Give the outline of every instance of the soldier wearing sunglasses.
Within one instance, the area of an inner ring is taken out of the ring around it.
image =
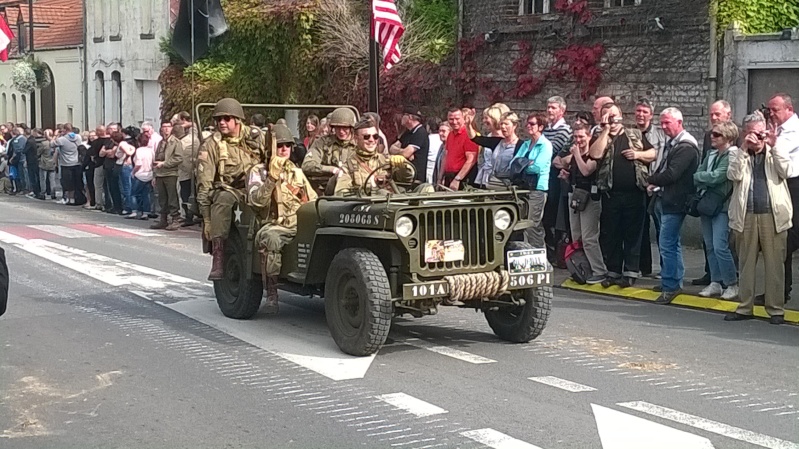
[[[355,150],[343,164],[342,168],[343,172],[336,182],[335,190],[336,196],[354,192],[359,190],[368,194],[374,194],[385,190],[387,181],[393,178],[396,182],[405,183],[413,183],[414,173],[407,168],[408,162],[403,155],[395,155],[388,157],[377,151],[380,138],[376,123],[371,119],[367,117],[355,124],[354,129],[356,146]],[[382,168],[390,164],[391,170]]]
[[[249,127],[243,123],[244,113],[241,105],[236,99],[224,98],[217,103],[212,113],[216,126],[216,131],[203,142],[198,154],[197,179],[197,193],[196,198],[199,210],[203,218],[203,231],[205,238],[212,243],[212,269],[208,280],[220,280],[224,278],[224,250],[225,242],[230,231],[234,207],[245,199],[246,176],[249,168],[266,160],[265,141],[262,133],[252,134]]]

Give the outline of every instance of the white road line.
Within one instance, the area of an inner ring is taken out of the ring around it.
[[[472,431],[461,432],[461,435],[468,438],[495,449],[542,449],[539,447],[520,440],[516,439],[490,428],[484,428],[486,429],[470,430]]]
[[[59,225],[31,225],[28,227],[32,228],[50,233],[65,238],[89,238],[98,237],[98,235],[87,232],[74,229]]]
[[[496,360],[489,359],[478,355],[445,346],[439,346],[431,345],[418,339],[407,339],[403,343],[420,348],[436,353],[474,364],[479,364],[496,363]]]
[[[641,401],[633,401],[635,402],[619,403],[617,405],[679,423],[737,440],[767,448],[774,449],[799,449],[799,444],[787,441],[739,428],[689,414]]]
[[[434,405],[411,396],[404,393],[393,393],[375,396],[380,400],[385,402],[395,407],[406,411],[418,417],[425,417],[439,414],[448,413],[448,411]]]
[[[157,232],[145,230],[143,229],[131,226],[127,226],[112,224],[101,224],[98,226],[102,226],[111,229],[124,232],[138,236],[148,237],[153,236],[157,236],[162,235]]]
[[[530,377],[529,380],[562,389],[571,392],[581,392],[596,391],[596,389],[592,387],[573,382],[553,376],[543,376],[541,377]]]

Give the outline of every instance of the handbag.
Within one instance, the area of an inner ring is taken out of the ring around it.
[[[572,194],[570,202],[570,206],[574,211],[579,212],[584,211],[586,208],[592,194],[587,190],[579,188],[574,188]]]
[[[696,192],[687,199],[686,206],[686,212],[689,216],[696,217],[700,217],[700,213],[698,209],[698,205],[703,195],[702,193]]]
[[[731,192],[726,195],[722,195],[715,191],[707,190],[700,198],[696,205],[696,210],[700,216],[714,217],[721,212],[724,204],[730,196]]]

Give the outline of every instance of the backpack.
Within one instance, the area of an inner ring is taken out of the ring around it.
[[[592,269],[580,241],[575,241],[568,245],[565,252],[565,263],[567,268],[570,273],[573,280],[581,285],[585,285],[592,274]]]

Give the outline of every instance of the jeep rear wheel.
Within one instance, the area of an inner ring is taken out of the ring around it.
[[[214,290],[218,305],[223,314],[228,317],[238,319],[248,319],[253,317],[259,309],[263,294],[263,287],[260,275],[252,274],[249,280],[245,271],[247,254],[238,234],[235,230],[225,242],[224,267],[225,274],[222,280],[214,281]]]
[[[527,289],[514,291],[512,295],[525,300],[524,306],[508,307],[502,307],[497,310],[486,310],[485,315],[489,325],[497,336],[504,340],[516,343],[526,343],[538,337],[544,329],[550,314],[553,292],[550,285]],[[532,249],[531,245],[521,242],[509,242],[506,248],[508,251]]]
[[[378,257],[371,251],[361,248],[350,248],[339,252],[334,258],[327,274],[325,286],[325,308],[326,318],[330,332],[335,342],[343,352],[357,356],[369,355],[378,351],[387,340],[393,313],[393,306],[391,300],[390,285],[385,271]]]

